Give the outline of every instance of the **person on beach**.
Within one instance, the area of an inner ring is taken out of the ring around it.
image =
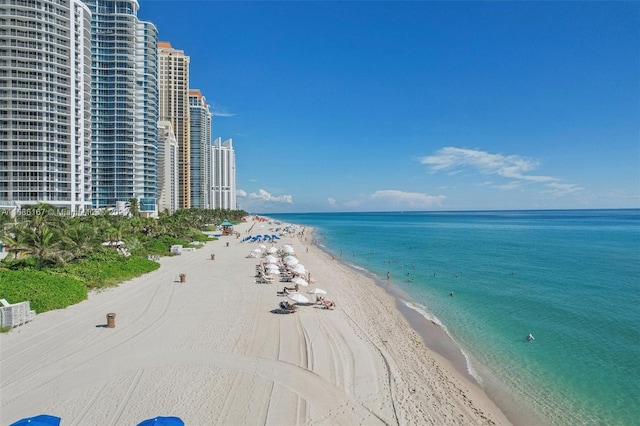
[[[295,303],[289,303],[289,302],[285,300],[286,301],[281,301],[279,304],[280,309],[287,311],[294,312],[296,311],[297,307]]]
[[[535,340],[534,336],[533,336],[530,332],[526,338],[527,341],[531,341],[530,342]]]
[[[390,272],[387,272],[387,281],[391,280],[390,279]]]
[[[286,285],[283,289],[283,293],[296,292],[298,292],[299,288],[299,285],[297,284],[293,287],[286,287]]]
[[[327,309],[332,309],[336,306],[335,302],[328,300],[321,296],[320,295],[320,299],[324,308]]]

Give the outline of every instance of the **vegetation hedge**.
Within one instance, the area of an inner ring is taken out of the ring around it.
[[[112,286],[155,270],[160,267],[159,263],[137,256],[124,256],[111,249],[104,249],[99,252],[79,261],[62,266],[52,268],[52,272],[58,274],[75,278],[84,283],[87,288],[91,289],[102,288]]]
[[[5,299],[10,303],[16,303],[24,301],[30,301],[30,307],[38,313],[63,308],[81,302],[87,298],[87,288],[81,280],[70,276],[55,275],[48,271],[42,271],[26,269],[20,270],[0,270],[0,297]]]

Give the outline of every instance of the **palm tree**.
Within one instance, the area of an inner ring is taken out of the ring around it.
[[[140,215],[139,201],[137,198],[133,197],[128,200],[128,207],[130,216],[135,217],[141,216]]]
[[[66,251],[62,249],[61,244],[62,240],[59,232],[45,224],[35,227],[26,223],[14,227],[12,231],[13,237],[7,238],[8,247],[8,251],[13,253],[16,259],[21,255],[30,255],[38,258],[38,266],[41,270],[47,260],[56,263],[64,263],[65,259]]]
[[[68,251],[74,259],[80,258],[92,253],[98,248],[99,242],[97,238],[97,233],[95,228],[89,224],[83,223],[76,223],[73,225],[69,226],[63,238],[63,245],[66,251]]]

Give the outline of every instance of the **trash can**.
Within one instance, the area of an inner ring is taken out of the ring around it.
[[[226,242],[226,247],[229,247],[229,242]]]
[[[107,328],[115,328],[115,320],[116,314],[114,313],[109,313],[106,315],[107,321]]]
[[[182,273],[184,274],[179,274],[180,282],[182,283],[186,282],[186,274]]]

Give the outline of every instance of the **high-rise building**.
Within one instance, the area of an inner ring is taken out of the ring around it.
[[[157,207],[157,75],[157,29],[152,23],[142,22],[137,18],[138,4],[137,0],[84,0],[92,12],[92,165],[93,203],[96,208],[113,207],[134,198],[138,198],[141,213],[152,214]]]
[[[191,149],[190,154],[190,173],[191,207],[205,209],[211,208],[210,196],[211,180],[211,142],[212,116],[205,98],[199,90],[189,90],[190,116],[190,145]]]
[[[190,180],[190,163],[191,159],[190,138],[189,76],[189,69],[190,57],[185,55],[183,50],[174,49],[169,42],[158,42],[159,62],[158,73],[159,91],[159,120],[171,122],[177,140],[179,151],[179,208],[189,208],[191,199]]]
[[[158,205],[159,212],[165,212],[174,213],[178,208],[178,145],[170,122],[161,120],[158,124],[158,133],[159,137],[158,146]]]
[[[42,202],[77,213],[91,207],[90,119],[91,83],[91,17],[89,9],[80,0],[62,1],[57,0],[15,1],[1,0],[0,5],[0,206],[18,206]]]
[[[212,155],[212,165],[211,208],[217,208],[234,210],[237,209],[236,186],[236,177],[235,154],[232,144],[232,139],[229,139],[222,143],[221,138],[217,138],[213,144]]]

